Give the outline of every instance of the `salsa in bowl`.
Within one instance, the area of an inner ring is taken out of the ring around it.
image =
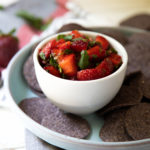
[[[79,33],[83,35],[87,38],[88,37],[94,41],[95,41],[96,37],[101,37],[105,38],[109,45],[105,52],[106,56],[101,60],[95,57],[96,60],[93,61],[93,56],[96,53],[90,55],[88,51],[94,47],[99,47],[98,51],[101,51],[102,45],[100,42],[92,42],[96,45],[90,47],[86,50],[82,50],[77,52],[71,52],[71,54],[61,54],[57,56],[54,53],[52,58],[52,52],[43,54],[47,44],[48,43],[51,45],[50,41],[56,40],[54,43],[62,39],[60,37],[70,36],[70,40],[73,36],[69,34],[72,32],[64,32],[60,34],[53,35],[47,38],[38,45],[35,50],[33,56],[34,63],[36,75],[39,84],[42,90],[49,100],[63,110],[76,114],[88,114],[100,109],[110,102],[115,96],[119,90],[123,82],[126,70],[128,58],[126,51],[122,45],[111,37],[99,33],[86,31],[79,31]],[[104,66],[105,69],[104,74],[105,76],[101,77],[97,76],[97,71],[100,66]],[[83,64],[85,63],[86,58],[91,64],[86,68],[80,68],[80,63]],[[113,55],[120,59],[109,59],[111,58]],[[48,70],[46,67],[50,65],[52,69]],[[86,71],[86,73],[81,75],[81,71]],[[114,62],[120,64],[115,67]],[[84,56],[81,55],[89,55],[88,59]],[[75,70],[76,73],[73,73],[69,70]],[[72,67],[75,63],[77,67]],[[42,60],[42,54],[45,57]],[[63,59],[67,57],[67,61]],[[120,60],[113,62],[112,60]],[[113,66],[113,72],[111,67],[109,66]],[[64,39],[66,41],[64,43],[69,42]],[[106,65],[110,63],[112,65]],[[75,69],[69,69],[71,68],[77,68]],[[81,78],[79,80],[79,74]],[[65,74],[64,77],[61,75]],[[56,39],[59,37],[61,39]],[[92,73],[96,70],[94,74]],[[76,56],[79,55],[79,58]],[[69,71],[65,71],[68,69]],[[70,58],[69,60],[68,55]],[[56,66],[53,65],[56,64]]]
[[[117,70],[121,65],[122,63],[122,59],[120,55],[118,53],[104,37],[99,35],[93,38],[87,35],[83,34],[77,30],[74,30],[67,34],[58,34],[56,38],[49,41],[39,50],[39,61],[43,69],[45,70],[51,74],[58,77],[71,80],[76,80],[80,81],[91,80],[99,79],[107,76],[111,74]]]

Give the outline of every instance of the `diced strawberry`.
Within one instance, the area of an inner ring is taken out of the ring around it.
[[[62,69],[65,75],[68,75],[66,76],[71,77],[76,76],[77,72],[77,67],[75,58],[75,54],[68,54],[70,55],[61,56],[61,57],[58,61],[59,65]]]
[[[98,35],[97,37],[96,35],[96,42],[99,42],[104,50],[106,50],[109,46],[109,42],[103,37]]]
[[[87,69],[79,71],[77,73],[77,79],[81,81],[90,80],[98,79],[99,77],[97,70],[98,69]]]
[[[105,58],[96,68],[96,69],[98,72],[99,78],[100,78],[110,75],[113,71],[114,67],[112,62],[109,58]]]
[[[112,61],[113,65],[116,66],[120,65],[122,61],[121,56],[117,55],[119,54],[112,53],[108,58]]]
[[[57,41],[56,44],[56,48],[59,48],[60,45],[66,42],[64,39],[61,39]]]
[[[62,43],[59,47],[59,49],[63,50],[70,49],[71,45],[71,43],[72,42],[68,41],[64,43]]]
[[[99,58],[102,59],[106,57],[106,52],[103,48],[102,50],[98,45],[96,46],[95,46],[91,48],[88,50],[87,51],[88,54],[90,58],[91,59],[95,57],[95,58]]]
[[[51,49],[55,48],[56,44],[56,40],[52,40],[50,41],[42,48],[41,52],[43,52],[44,53],[46,58],[48,58],[49,57],[51,53]]]
[[[54,48],[56,49],[52,49],[51,52],[53,56],[57,56],[61,55],[62,51],[63,50],[58,49]]]
[[[50,73],[55,76],[60,77],[60,74],[58,70],[53,66],[45,66],[44,69]]]
[[[73,38],[77,38],[82,37],[82,34],[77,30],[73,30],[71,33],[72,36],[73,34]]]
[[[0,35],[0,66],[4,68],[5,68],[10,60],[13,56],[18,50],[18,45],[19,43],[17,39],[13,36],[8,34],[9,35],[1,34]]]
[[[82,40],[77,40],[73,42],[72,41],[71,48],[72,49],[77,52],[81,52],[82,50],[86,50],[88,45],[88,42],[86,42],[81,39]]]

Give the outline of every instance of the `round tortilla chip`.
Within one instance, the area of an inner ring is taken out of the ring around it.
[[[135,43],[136,44],[137,43],[145,47],[150,47],[150,41],[149,43],[150,39],[150,33],[146,32],[147,33],[136,33],[132,35],[128,38],[130,44],[131,43]]]
[[[50,129],[51,130],[58,132],[65,135],[77,138],[83,138],[87,137],[90,133],[90,126],[86,120],[78,116],[77,116],[70,114],[60,113],[62,114],[54,113],[56,114],[51,114],[43,118],[42,122],[41,124],[46,127]]]
[[[46,116],[50,114],[55,114],[53,113],[58,112],[62,113],[62,111],[54,105],[48,100],[45,98],[41,98],[35,97],[37,98],[30,98],[22,100],[19,104],[19,107],[30,117],[34,120],[39,123],[41,123],[42,119]]]
[[[138,43],[132,43],[134,44],[130,44],[124,47],[126,48],[128,55],[129,60],[128,58],[128,60],[127,75],[133,73],[138,71],[136,70],[141,70],[144,75],[146,78],[150,78],[150,68],[149,70],[150,66],[150,47],[143,46]]]
[[[42,91],[41,92],[33,89],[31,88],[32,91],[37,95],[42,98],[46,98],[46,97]]]
[[[150,80],[145,80],[145,81],[142,88],[143,89],[143,93],[144,97],[147,97],[145,98],[150,99]]]
[[[125,126],[128,133],[134,140],[139,140],[147,138],[150,138],[150,103],[141,103],[137,105],[132,107],[126,112],[125,119]]]
[[[38,92],[42,93],[41,89],[36,78],[34,66],[33,60],[32,56],[33,58],[33,55],[30,55],[25,62],[23,68],[23,74],[26,81],[29,86],[34,90]]]
[[[128,40],[126,36],[119,31],[114,30],[110,29],[106,29],[108,30],[104,29],[100,32],[114,38],[115,39],[121,43],[121,44],[126,45],[128,42]]]
[[[68,24],[64,25],[56,32],[58,33],[67,31],[78,30],[89,30],[80,25],[74,23],[70,23]]]
[[[120,23],[121,26],[127,26],[134,27],[147,30],[150,30],[150,15],[148,14],[137,14],[139,15],[130,16],[132,17],[128,18]]]
[[[120,109],[116,111],[114,111],[110,113],[106,116],[104,124],[100,131],[100,137],[103,141],[108,142],[116,142],[127,141],[131,141],[132,139],[127,133],[125,129],[124,121],[124,117],[127,109]]]
[[[143,74],[139,71],[139,72],[134,73],[129,75],[129,76],[126,77],[125,83],[126,85],[135,86],[141,88],[142,93],[143,91],[143,96],[148,99],[150,99],[150,79],[146,79]]]
[[[120,108],[126,107],[133,106],[140,103],[143,96],[141,89],[137,87],[133,86],[125,86],[123,85],[118,93],[114,99],[107,105],[101,109],[97,112],[99,116],[103,115],[107,114],[107,113]]]

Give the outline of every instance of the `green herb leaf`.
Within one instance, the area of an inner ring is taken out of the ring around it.
[[[58,64],[56,60],[55,60],[53,56],[50,56],[50,62],[49,60],[50,65],[55,66],[53,67],[58,68]]]
[[[23,19],[33,27],[36,29],[41,30],[42,25],[43,27],[43,22],[41,18],[39,17],[37,17],[27,12],[22,10],[23,11],[19,11],[17,14],[17,16],[21,17]]]
[[[118,54],[117,53],[117,51],[113,48],[111,48],[112,53]]]
[[[10,36],[8,35],[12,36],[16,31],[16,29],[14,27],[12,30],[7,33],[3,33],[2,29],[1,31],[0,29],[0,35],[3,35]]]
[[[64,52],[64,54],[70,54],[74,52],[70,49],[66,49]]]
[[[64,39],[65,35],[64,34],[60,34],[57,36],[57,40]]]
[[[83,42],[87,42],[87,39],[85,39],[81,37],[80,38],[76,38],[72,40],[75,41],[82,40]]]
[[[45,22],[44,23],[41,27],[42,32],[43,31],[46,30],[51,23],[53,19],[51,18],[50,18]]]
[[[67,41],[71,41],[72,39],[72,35],[67,35],[61,34],[57,36],[57,40],[63,39]]]
[[[46,60],[46,57],[44,53],[42,52],[41,51],[39,55],[42,60]]]
[[[79,61],[78,65],[80,68],[81,69],[86,69],[88,67],[89,63],[89,56],[86,50],[82,50],[81,53],[81,57]]]
[[[113,53],[117,54],[117,51],[113,48],[111,48],[107,50],[106,53],[108,56]]]
[[[13,35],[16,31],[16,29],[14,28],[7,34],[9,35]]]
[[[99,57],[98,56],[94,54],[91,56],[95,59]]]
[[[64,40],[66,40],[69,41],[67,40],[71,41],[72,39],[72,35],[66,35],[64,38]]]
[[[93,47],[96,43],[96,41],[90,41],[89,44],[90,47]]]
[[[4,8],[1,4],[0,6],[0,10],[4,10]]]
[[[58,65],[58,69],[61,74],[63,72],[61,67]]]

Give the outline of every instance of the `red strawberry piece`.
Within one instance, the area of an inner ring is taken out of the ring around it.
[[[113,71],[114,67],[112,62],[109,58],[105,58],[96,68],[98,72],[99,78],[100,78],[110,75]]]
[[[106,50],[109,46],[109,42],[103,37],[98,35],[97,37],[96,35],[96,42],[99,42],[104,50]]]
[[[53,66],[45,66],[44,69],[50,73],[55,76],[60,77],[60,74],[58,70]]]
[[[119,54],[112,53],[108,58],[111,60],[114,66],[117,66],[121,64],[122,60],[121,56],[117,55]]]
[[[98,69],[87,69],[79,71],[77,73],[77,79],[81,81],[90,80],[98,79],[99,77],[97,70]]]
[[[90,59],[94,58],[94,57],[102,59],[106,57],[106,51],[102,49],[97,45],[98,46],[95,46],[91,48],[88,50],[87,49],[88,56],[89,54]]]
[[[61,56],[61,57],[58,61],[59,65],[62,69],[64,74],[68,76],[69,77],[71,77],[76,76],[77,72],[77,67],[76,63],[75,56],[74,54],[68,54],[70,55]]]
[[[5,35],[0,35],[0,66],[5,68],[10,60],[13,56],[18,50],[18,40],[14,37],[11,35],[7,35],[3,34]]]
[[[72,49],[77,52],[81,52],[82,50],[86,50],[88,45],[88,43],[84,41],[81,39],[82,40],[77,40],[73,42],[72,41],[71,48]]]
[[[71,45],[71,43],[72,42],[68,41],[64,43],[62,43],[59,47],[59,49],[63,50],[70,49]]]
[[[44,53],[46,58],[48,58],[49,57],[51,53],[51,49],[55,48],[56,44],[56,40],[52,40],[50,41],[42,48],[41,52],[43,52]]]
[[[77,38],[82,37],[82,34],[77,30],[73,30],[71,33],[72,36],[73,34],[73,38]]]
[[[51,50],[51,52],[53,56],[57,56],[61,55],[62,51],[62,50],[54,48],[54,49]]]
[[[56,42],[56,46],[58,49],[60,45],[66,42],[64,39],[61,39]]]

